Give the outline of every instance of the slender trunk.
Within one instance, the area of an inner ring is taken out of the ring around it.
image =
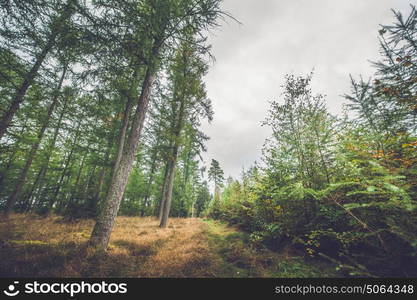
[[[46,46],[38,56],[35,63],[30,70],[26,75],[24,80],[20,86],[17,90],[15,95],[9,107],[3,116],[0,122],[0,139],[3,137],[7,129],[10,125],[12,119],[16,112],[19,108],[24,99],[24,97],[28,89],[33,83],[34,79],[37,74],[40,67],[49,51],[51,50],[54,39],[50,39]]]
[[[221,195],[220,187],[219,187],[218,183],[215,183],[214,199],[216,201],[220,201]]]
[[[158,212],[158,217],[159,223],[162,219],[163,211],[165,203],[166,198],[164,196],[164,192],[166,189],[166,185],[168,181],[169,166],[169,162],[168,160],[165,166],[164,177],[164,178],[162,186],[161,195],[159,203]]]
[[[302,140],[303,140],[300,133],[300,130],[298,121],[294,119],[294,117],[293,113],[290,113],[289,116],[291,129],[293,133],[294,142],[296,146],[295,147],[295,151],[297,156],[298,166],[298,170],[297,170],[300,175],[303,186],[305,186],[310,187],[308,185],[310,184],[310,180],[307,180],[306,175],[311,178],[311,173],[309,170],[309,168],[305,158],[304,149],[302,146]]]
[[[122,124],[119,136],[118,147],[115,160],[112,169],[112,176],[111,181],[114,181],[115,171],[118,169],[122,156],[125,143],[127,128],[128,130],[129,120],[133,107],[133,98],[129,95],[128,95],[124,113],[123,116]]]
[[[106,250],[109,242],[110,236],[128,180],[130,174],[132,169],[144,122],[151,94],[152,86],[155,79],[154,70],[152,66],[148,66],[143,82],[141,92],[129,136],[123,151],[118,168],[115,170],[114,175],[111,181],[104,208],[99,217],[92,232],[90,240],[90,245],[91,245],[99,250]]]
[[[102,192],[106,173],[106,171],[108,167],[104,165],[101,169],[98,181],[98,183],[93,196],[92,199],[87,206],[87,210],[88,210],[90,215],[92,215],[96,216],[98,204],[100,200],[100,196]],[[106,162],[109,160],[110,156],[111,149],[113,144],[113,138],[110,138],[109,141],[107,150],[104,157],[104,161]]]
[[[185,209],[183,210],[186,211],[185,216],[186,217],[190,216],[189,215],[189,211],[186,210],[185,205],[185,198],[184,196],[186,193],[187,184],[189,179],[190,173],[189,168],[190,170],[190,163],[192,156],[192,151],[191,147],[189,151],[188,151],[184,165],[183,180],[182,189],[183,197],[181,197],[181,207]],[[180,216],[182,217],[183,215],[181,214]]]
[[[87,210],[89,211],[89,215],[92,216],[96,216],[97,212],[98,204],[99,204],[103,188],[105,176],[106,174],[106,167],[102,167],[99,177],[97,186],[94,194],[93,197],[87,206]]]
[[[133,101],[135,96],[133,94],[139,78],[140,72],[136,69],[133,73],[133,82],[132,82],[129,90],[126,94],[127,101],[126,102],[125,109],[123,113],[123,118],[121,123],[121,127],[119,133],[119,138],[117,146],[116,156],[113,163],[111,170],[111,178],[110,182],[113,182],[115,174],[115,170],[117,170],[119,166],[122,156],[126,141],[127,132],[129,125],[130,118],[133,108]],[[108,191],[110,189],[107,189],[107,193]]]
[[[74,187],[71,192],[70,201],[68,202],[71,202],[75,199],[73,198],[77,198],[77,194],[79,194],[79,189],[78,189],[81,177],[82,172],[84,168],[85,162],[87,156],[87,152],[86,154],[84,154],[82,158],[80,167],[79,167]]]
[[[18,179],[16,182],[15,187],[12,193],[7,200],[4,212],[6,216],[9,215],[13,207],[20,195],[23,187],[26,181],[27,175],[36,154],[45,132],[49,125],[50,120],[52,116],[54,110],[58,102],[59,95],[63,82],[66,73],[67,67],[65,66],[63,71],[57,88],[56,88],[52,102],[49,107],[47,113],[46,118],[38,134],[36,142],[33,144],[29,153],[25,164],[19,175]]]
[[[180,143],[180,137],[183,126],[185,113],[186,99],[182,98],[178,112],[178,114],[175,118],[176,122],[174,123],[173,134],[174,142],[171,155],[168,159],[168,169],[166,178],[166,182],[164,185],[164,190],[162,194],[163,200],[161,201],[162,205],[162,215],[160,221],[160,227],[164,229],[167,225],[171,206],[173,185],[174,178],[176,165]]]
[[[80,186],[80,180],[82,171],[85,165],[85,158],[88,156],[84,156],[76,182],[75,186],[80,188],[73,193],[72,193],[69,201],[63,205],[63,210],[65,214],[72,218],[73,217],[87,216],[88,212],[83,209],[86,205],[86,200],[88,197],[88,191],[95,174],[96,166],[93,166],[92,169],[87,169],[86,172],[87,175],[82,186]],[[84,202],[84,204],[81,203]]]
[[[24,200],[25,205],[24,206],[23,211],[29,211],[32,205],[32,201],[31,200],[35,190],[39,187],[39,184],[43,175],[45,171],[45,167],[43,166],[39,171],[34,182],[31,187],[26,193]]]
[[[95,174],[96,168],[96,166],[93,166],[92,170],[87,173],[91,174],[89,175],[82,193],[82,195],[81,199],[86,200],[88,196],[88,191],[90,188],[92,181],[93,183],[93,178]]]
[[[158,153],[157,146],[153,153],[151,166],[150,173],[146,189],[143,205],[141,211],[141,217],[143,217],[145,213],[145,209],[148,204],[152,185],[156,169],[157,151]]]
[[[10,155],[5,167],[0,173],[0,195],[5,185],[3,183],[7,177],[7,174],[13,164],[14,160],[15,157],[19,149],[20,143],[21,142],[17,141],[14,146],[14,148],[12,154]],[[21,130],[20,135],[24,132],[25,127],[22,127],[22,132]]]
[[[51,209],[56,201],[61,188],[70,163],[72,158],[73,152],[74,154],[76,144],[79,136],[81,132],[80,129],[81,124],[81,120],[80,120],[77,126],[76,132],[72,143],[70,152],[64,164],[64,168],[61,174],[61,176],[58,182],[54,192],[53,195],[49,201],[48,207],[48,211]]]
[[[168,164],[168,169],[164,191],[162,195],[164,201],[161,202],[163,203],[162,210],[162,215],[160,223],[160,227],[162,228],[166,228],[167,227],[168,219],[170,211],[172,199],[173,184],[175,172],[176,164],[176,158],[172,157]],[[173,154],[176,155],[177,151],[174,150]]]
[[[324,155],[321,149],[321,147],[318,148],[321,162],[323,169],[325,173],[327,183],[330,184],[330,175],[328,169],[327,164],[324,158]]]
[[[72,199],[75,195],[75,192],[78,190],[72,186],[71,182],[72,177],[71,170],[75,169],[73,168],[76,161],[76,159],[70,161],[70,165],[68,166],[67,171],[64,175],[63,180],[60,186],[63,187],[70,186],[70,188],[64,192],[63,196],[58,198],[56,202],[56,212],[59,213],[63,213],[66,206]],[[78,175],[77,176],[76,183],[73,185],[78,186],[79,180]],[[82,175],[81,174],[82,170],[79,169],[77,174]],[[81,168],[83,168],[83,165],[81,165]],[[77,182],[78,179],[78,184]]]
[[[41,176],[39,182],[39,187],[36,194],[35,199],[36,197],[36,203],[31,204],[31,208],[33,208],[37,206],[42,201],[44,193],[44,180],[48,171],[51,156],[52,156],[61,126],[63,117],[65,114],[68,105],[68,101],[70,97],[64,97],[64,101],[62,110],[59,116],[57,123],[56,123],[54,132],[52,140],[48,146],[48,148],[46,152],[47,154],[44,165],[43,166],[44,171]]]

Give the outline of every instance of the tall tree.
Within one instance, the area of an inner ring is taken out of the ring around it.
[[[220,190],[223,184],[224,180],[224,173],[220,166],[219,162],[217,160],[213,159],[212,159],[210,167],[208,171],[208,176],[211,181],[214,182],[215,186],[214,197],[214,201],[219,201],[220,199]]]
[[[14,189],[12,193],[7,200],[4,212],[6,216],[9,215],[16,201],[20,194],[25,183],[28,171],[32,164],[34,158],[37,152],[43,137],[46,130],[50,124],[51,117],[57,105],[62,86],[67,70],[67,65],[63,66],[62,74],[57,85],[56,89],[54,90],[52,100],[50,104],[41,128],[38,133],[36,139],[32,145],[30,151],[27,156],[26,162],[20,173]]]
[[[33,3],[26,2],[22,5],[13,1],[9,1],[5,4],[1,4],[2,13],[8,16],[4,18],[6,26],[0,33],[1,38],[6,40],[8,45],[11,43],[15,45],[26,46],[31,45],[33,53],[33,61],[29,70],[23,75],[22,82],[15,88],[15,93],[10,102],[9,106],[4,113],[0,121],[0,139],[3,137],[11,123],[13,117],[23,101],[28,90],[33,83],[39,71],[47,56],[57,45],[57,37],[64,32],[68,19],[74,14],[75,5],[77,0],[69,0],[63,5],[52,5],[56,12],[48,12],[49,16],[49,20],[42,20],[41,24],[48,24],[47,29],[42,31],[43,35],[38,32],[39,28],[36,27],[36,22],[28,22],[27,16],[23,16],[29,12],[34,19],[40,18],[34,13],[43,10],[44,1],[37,1]],[[7,37],[13,37],[11,41],[7,41]],[[50,4],[45,7],[51,7]]]
[[[271,126],[274,138],[270,140],[265,149],[267,166],[271,173],[277,172],[278,180],[284,184],[289,181],[300,181],[305,187],[321,188],[330,183],[331,178],[332,154],[331,147],[334,143],[335,129],[335,118],[328,113],[324,101],[324,96],[320,94],[314,95],[310,87],[312,74],[305,77],[288,75],[284,86],[283,99],[283,105],[278,101],[272,101],[270,111],[265,124]]]
[[[195,33],[200,32],[213,26],[220,14],[219,6],[220,0],[188,1],[157,1],[145,0],[137,3],[137,7],[126,6],[122,13],[128,12],[130,16],[132,12],[137,13],[136,18],[139,23],[132,18],[134,22],[131,33],[129,33],[130,41],[129,45],[133,45],[136,55],[144,65],[145,71],[140,94],[127,139],[121,157],[120,162],[109,185],[109,189],[102,212],[98,218],[90,239],[90,244],[98,249],[106,250],[112,229],[134,161],[150,99],[151,91],[159,66],[159,60],[163,50],[168,50],[170,46],[169,42],[176,41],[184,27],[191,25]]]
[[[184,143],[183,131],[186,124],[193,122],[192,126],[198,126],[199,123],[193,112],[198,111],[202,117],[206,117],[210,120],[212,116],[211,105],[210,101],[207,99],[204,85],[202,79],[207,70],[207,66],[202,57],[205,53],[200,50],[201,46],[192,38],[186,36],[186,40],[182,42],[176,54],[169,71],[169,79],[172,85],[171,90],[171,119],[169,131],[170,135],[170,147],[167,158],[166,170],[166,174],[163,186],[161,205],[161,220],[160,227],[166,227],[171,205],[174,178],[179,149]]]
[[[211,197],[208,186],[207,181],[203,181],[202,183],[198,185],[195,206],[195,215],[196,217],[200,217],[207,206],[209,204]]]

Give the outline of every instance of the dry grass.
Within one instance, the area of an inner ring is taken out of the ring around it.
[[[26,276],[43,277],[48,276],[69,277],[210,277],[213,273],[212,256],[203,230],[207,225],[198,219],[171,219],[168,229],[159,229],[157,220],[152,218],[118,217],[111,238],[107,254],[97,254],[86,248],[86,244],[94,224],[93,220],[83,220],[69,223],[56,216],[44,218],[34,215],[13,215],[7,220],[0,220],[0,276],[4,277],[15,276]]]
[[[94,220],[81,220],[69,222],[58,216],[52,216],[45,218],[35,215],[24,215],[14,214],[8,220],[0,219],[0,277],[189,277],[289,277],[320,276],[322,271],[307,265],[298,258],[281,255],[265,250],[254,249],[249,242],[246,234],[215,221],[198,219],[170,219],[168,228],[160,229],[155,218],[118,217],[112,234],[108,251],[104,253],[97,253],[87,247],[87,242],[94,224]]]

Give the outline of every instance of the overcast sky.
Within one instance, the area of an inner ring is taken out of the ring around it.
[[[248,168],[261,158],[261,150],[265,140],[270,134],[269,129],[260,125],[266,116],[270,100],[279,99],[285,74],[305,75],[314,68],[313,91],[326,94],[328,107],[332,113],[339,113],[344,102],[342,95],[350,92],[349,74],[369,76],[373,73],[369,61],[378,59],[378,36],[379,24],[389,24],[393,22],[391,8],[408,11],[410,3],[416,2],[408,0],[224,0],[223,9],[230,13],[243,24],[240,25],[231,20],[225,23],[210,36],[212,51],[216,59],[205,79],[209,96],[212,100],[215,113],[213,122],[209,125],[204,125],[204,132],[212,138],[208,143],[208,151],[204,157],[208,165],[213,157],[219,161],[227,176],[239,177],[243,167]]]

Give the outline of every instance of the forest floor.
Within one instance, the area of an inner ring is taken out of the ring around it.
[[[330,266],[314,262],[308,262],[301,257],[293,254],[289,251],[278,253],[263,249],[256,249],[250,245],[247,234],[217,221],[202,219],[170,219],[168,228],[160,229],[155,218],[118,217],[112,234],[109,248],[106,253],[96,253],[86,246],[94,221],[86,220],[69,221],[57,216],[42,217],[35,215],[26,215],[14,214],[8,220],[0,219],[0,277],[321,277],[334,276]]]

